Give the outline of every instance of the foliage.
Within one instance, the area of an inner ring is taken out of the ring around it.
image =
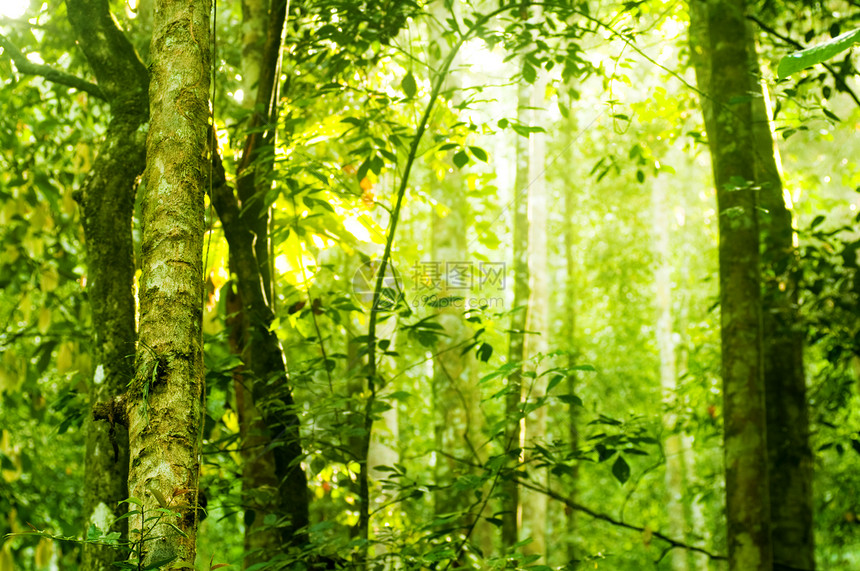
[[[543,19],[523,18],[521,4],[315,0],[292,4],[286,32],[271,184],[258,199],[272,208],[271,237],[276,290],[272,328],[283,346],[296,405],[273,399],[273,410],[298,415],[312,504],[308,547],[280,553],[256,569],[358,565],[420,569],[537,569],[603,565],[615,569],[665,568],[663,535],[718,555],[724,551],[719,326],[716,292],[716,219],[696,95],[687,84],[686,15],[680,5],[657,2],[597,3],[545,2]],[[101,102],[57,84],[19,73],[5,53],[0,56],[0,100],[14,112],[0,116],[0,389],[1,569],[11,560],[22,569],[78,569],[81,541],[117,542],[117,537],[84,525],[80,500],[83,463],[81,424],[90,403],[85,381],[92,377],[90,315],[82,234],[72,194],[91,170],[106,119]],[[797,267],[807,341],[817,476],[818,550],[822,567],[849,567],[858,558],[856,479],[859,428],[855,412],[858,361],[856,205],[855,187],[860,185],[853,143],[846,142],[858,114],[841,96],[838,80],[794,73],[848,48],[851,31],[792,58],[794,76],[777,86],[777,115],[787,179],[802,226]],[[199,533],[199,568],[239,568],[246,553],[242,535],[257,517],[242,490],[242,437],[235,382],[245,363],[229,346],[227,297],[237,285],[216,213],[208,212],[205,330],[206,384],[201,481],[210,501]],[[516,364],[505,359],[512,305],[511,215],[516,138],[540,135],[547,139],[546,179],[551,199],[548,227],[552,318],[546,336],[552,351]],[[249,110],[242,100],[241,8],[219,6],[215,125],[228,177],[232,181],[247,133]],[[658,184],[669,190],[671,205],[673,307],[679,380],[675,394],[661,394],[656,340],[651,190]],[[60,5],[27,21],[0,21],[0,30],[33,59],[86,78],[86,69]],[[511,480],[551,495],[548,525],[554,544],[546,559],[530,552],[528,532],[514,545],[499,544],[501,484]],[[476,393],[467,426],[457,426],[466,454],[442,444],[437,411],[461,406],[435,393],[433,363],[455,353],[468,363],[458,382]],[[688,471],[683,486],[691,532],[675,536],[668,516],[664,442],[670,433],[683,437]],[[525,392],[517,420],[547,412],[547,431],[520,442],[506,442],[504,404],[511,372],[522,367],[525,388],[546,381],[547,395]],[[464,196],[468,260],[434,259],[434,221],[452,213],[445,184]],[[545,76],[548,125],[531,125],[517,114],[516,85],[534,85]],[[146,62],[151,30],[146,7],[117,6],[117,18]],[[438,288],[451,262],[464,262],[469,285],[450,295]],[[369,540],[358,537],[362,479],[369,480]],[[564,234],[572,231],[575,280],[567,288]],[[445,310],[466,332],[454,347]],[[143,522],[173,518],[171,498],[159,512]],[[447,497],[467,498],[450,512],[437,509]],[[262,529],[277,530],[286,522],[270,514]],[[376,358],[373,386],[367,384],[370,351]],[[134,536],[125,568],[136,569]],[[766,44],[771,62],[786,50]],[[570,213],[561,207],[570,188],[574,197]],[[575,324],[562,310],[571,295]],[[371,303],[379,277],[383,303]],[[569,427],[571,411],[577,418],[575,443]],[[537,484],[542,473],[551,474],[548,487]]]

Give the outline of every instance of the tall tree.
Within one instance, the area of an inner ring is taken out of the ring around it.
[[[796,256],[790,199],[784,192],[779,153],[773,136],[768,92],[764,83],[758,80],[760,73],[754,37],[749,35],[753,124],[755,171],[761,206],[760,225],[762,240],[764,351],[764,373],[767,409],[767,425],[770,485],[770,505],[775,569],[798,569],[809,571],[815,569],[812,484],[813,478],[813,462],[809,439],[809,421],[803,351],[804,334],[798,313],[798,281],[793,269]]]
[[[671,240],[671,218],[667,184],[654,181],[652,188],[652,218],[655,237],[655,257],[656,261],[655,278],[657,308],[656,335],[660,364],[660,381],[664,403],[668,409],[663,414],[664,447],[666,462],[666,491],[668,496],[667,509],[670,530],[676,537],[683,537],[686,526],[684,500],[684,453],[682,439],[676,428],[677,415],[671,412],[677,388],[676,353],[673,335]],[[670,554],[672,571],[684,571],[687,567],[687,554],[680,550],[675,550]]]
[[[114,405],[133,375],[135,336],[134,261],[132,239],[132,217],[136,179],[143,171],[145,164],[145,125],[148,119],[148,72],[125,35],[118,27],[111,14],[106,0],[68,0],[68,15],[78,40],[111,110],[111,120],[90,174],[75,196],[81,207],[81,214],[87,246],[87,283],[93,318],[95,375],[89,387],[92,413],[85,419],[86,445],[84,511],[88,527],[94,525],[105,533],[125,509],[121,501],[128,497],[128,436],[122,412]],[[109,546],[86,542],[83,549],[83,566],[96,571],[110,569],[121,552]],[[126,538],[128,520],[120,519],[116,529]],[[96,422],[94,415],[110,422]]]
[[[528,139],[528,208],[529,226],[528,237],[529,291],[527,323],[527,330],[531,333],[526,340],[526,354],[530,359],[549,352],[550,295],[547,230],[548,226],[548,202],[546,178],[546,132],[531,132]],[[523,525],[532,541],[524,549],[525,553],[539,555],[544,562],[547,554],[546,530],[548,501],[546,495],[523,489],[521,498]],[[539,67],[536,80],[530,89],[528,105],[528,123],[531,128],[544,128],[545,118],[547,74]],[[538,406],[525,420],[525,441],[547,438],[547,406]],[[536,363],[534,371],[536,375],[531,381],[529,389],[529,400],[536,403],[546,398],[547,376],[541,374]],[[541,486],[548,486],[548,471],[544,468],[530,468],[530,479]],[[537,21],[541,18],[542,12],[540,6],[536,6],[532,17]]]
[[[525,358],[525,337],[529,297],[528,254],[529,221],[528,216],[528,161],[527,148],[528,138],[516,136],[516,173],[513,191],[513,235],[512,239],[514,286],[513,308],[511,314],[508,354],[508,362],[518,365],[507,378],[507,388],[505,404],[506,429],[505,434],[505,446],[512,459],[519,460],[521,449],[522,427],[522,364]],[[502,487],[502,512],[501,539],[504,547],[510,547],[518,542],[520,515],[519,489],[515,479],[511,478],[504,481]],[[529,103],[529,85],[520,81],[518,91],[518,115],[524,116]]]
[[[281,38],[286,16],[285,1],[243,0],[242,5],[242,73],[243,105],[249,113],[248,133],[241,160],[237,168],[237,186],[240,190],[240,197],[247,206],[243,221],[254,234],[254,255],[266,300],[270,305],[273,298],[273,286],[267,269],[269,242],[268,230],[269,210],[263,201],[269,186],[273,136],[268,127],[262,137],[258,130],[273,120],[277,112],[274,104],[278,81],[276,70],[280,68]],[[250,372],[254,369],[248,349],[250,343],[249,314],[243,303],[240,287],[229,287],[226,299],[231,310],[227,318],[232,350],[241,356],[249,368],[244,366],[236,370],[234,386],[241,438],[243,506],[245,510],[244,565],[249,566],[265,561],[277,553],[283,544],[277,529],[266,523],[266,516],[279,514],[279,481],[271,435],[255,402],[254,387],[260,381]],[[236,267],[238,254],[232,246],[230,252],[231,274],[239,276]]]
[[[250,496],[256,496],[259,501],[249,507],[248,520],[253,533],[246,537],[247,544],[258,550],[245,560],[245,565],[252,565],[276,545],[270,533],[259,531],[267,511],[274,509],[286,522],[278,527],[280,532],[279,551],[306,545],[310,497],[308,492],[307,477],[301,464],[300,425],[287,372],[283,349],[276,333],[271,327],[275,318],[274,287],[270,277],[269,236],[268,231],[269,205],[264,203],[270,186],[277,98],[283,28],[287,14],[287,3],[282,0],[271,0],[266,17],[253,17],[253,13],[263,9],[260,5],[246,6],[249,34],[266,37],[261,48],[258,40],[249,38],[245,60],[253,74],[259,62],[254,101],[254,111],[248,126],[249,132],[237,170],[236,193],[228,186],[224,168],[217,156],[212,201],[222,223],[229,247],[231,270],[235,273],[238,298],[232,302],[242,307],[239,339],[244,363],[237,392],[241,403],[246,436],[271,451],[274,465],[274,479],[263,453],[251,458],[245,468],[258,482],[274,482],[277,487],[276,498],[260,496],[250,482],[244,488]]]
[[[703,104],[718,202],[720,243],[719,248],[724,437],[729,565],[731,570],[770,570],[772,566],[765,397],[762,348],[762,313],[758,215],[755,189],[754,138],[752,130],[752,107],[749,95],[749,43],[746,37],[745,4],[744,0],[692,0],[690,6],[692,47],[701,54],[703,65],[697,67],[697,81],[711,104]]]
[[[577,268],[576,257],[577,235],[574,215],[576,210],[577,187],[571,178],[572,173],[566,171],[563,175],[564,219],[563,233],[565,264],[564,305],[564,325],[562,329],[568,353],[568,367],[577,366],[578,347],[576,342],[577,326]],[[578,556],[576,541],[578,519],[576,510],[567,509],[565,522],[567,535],[566,550],[566,557],[569,563],[575,561]],[[568,423],[569,450],[572,455],[577,454],[580,443],[578,405],[574,402],[569,402],[567,411]],[[570,469],[569,479],[564,488],[570,500],[576,500],[579,466],[576,462]],[[571,369],[566,379],[567,391],[570,396],[577,393],[577,374]],[[575,132],[576,119],[571,111],[565,119],[568,136],[572,137]]]
[[[173,566],[193,566],[196,553],[195,541],[198,516],[199,447],[201,434],[201,400],[203,385],[203,348],[202,337],[204,201],[210,162],[208,158],[210,46],[210,1],[157,0],[155,9],[150,90],[151,124],[147,140],[147,164],[143,202],[139,342],[135,374],[128,398],[130,455],[129,494],[141,500],[140,513],[132,521],[137,533],[131,538],[138,543],[140,562],[149,566],[171,562]],[[179,513],[177,518],[159,511],[164,509]]]

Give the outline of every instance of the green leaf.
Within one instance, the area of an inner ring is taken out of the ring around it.
[[[142,571],[143,570],[157,569],[175,560],[179,556],[175,555],[168,558],[153,562],[148,565],[141,567]]]
[[[583,406],[583,401],[578,396],[571,394],[566,394],[562,395],[559,394],[557,398],[566,404],[572,404],[580,406]]]
[[[528,62],[524,62],[522,73],[523,78],[527,83],[532,84],[536,81],[537,77],[537,73],[534,67],[529,64]]]
[[[470,146],[469,149],[475,158],[483,162],[488,162],[488,155],[485,150],[479,147],[474,146]]]
[[[612,467],[612,473],[621,484],[623,484],[629,479],[630,475],[630,468],[628,464],[624,458],[619,455]]]
[[[823,43],[788,55],[782,58],[778,66],[777,73],[779,79],[783,79],[805,68],[830,59],[841,52],[860,42],[860,29],[856,29],[840,35]]]
[[[493,347],[486,343],[482,343],[477,352],[478,359],[483,362],[487,362],[492,355],[493,351]]]
[[[829,110],[825,108],[821,108],[825,116],[836,122],[841,122],[841,119],[835,114]]]
[[[586,364],[584,365],[576,365],[568,368],[571,370],[575,371],[596,372],[596,369],[591,365]]]
[[[469,162],[469,158],[467,154],[464,150],[457,152],[453,157],[453,162],[458,168],[462,168],[464,166]]]
[[[417,86],[416,81],[411,71],[402,79],[401,86],[408,98],[413,98],[417,91]]]
[[[603,462],[615,455],[617,451],[615,449],[609,448],[602,444],[598,444],[594,447],[598,454],[598,462]]]

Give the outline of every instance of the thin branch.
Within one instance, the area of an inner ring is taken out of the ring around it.
[[[514,478],[520,486],[545,495],[562,503],[569,508],[586,514],[593,518],[610,524],[619,527],[642,533],[646,533],[669,544],[670,548],[679,548],[701,553],[714,560],[727,560],[726,556],[714,553],[702,548],[671,538],[660,532],[649,529],[645,527],[637,526],[615,518],[607,514],[601,513],[577,503],[547,487],[539,486],[516,476]]]
[[[780,33],[756,17],[754,16],[747,16],[747,19],[753,22],[768,34],[799,50],[805,49],[806,46]],[[849,95],[858,107],[860,107],[860,99],[854,91],[846,84],[844,80],[831,65],[825,62],[820,62],[833,77],[837,87],[841,91],[843,91]]]
[[[53,68],[47,65],[32,63],[11,40],[4,35],[0,33],[0,46],[11,59],[20,73],[27,75],[40,76],[54,83],[67,86],[87,93],[102,100],[107,100],[100,87],[81,78]]]

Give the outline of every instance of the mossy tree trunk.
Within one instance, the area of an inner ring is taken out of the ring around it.
[[[779,156],[771,129],[767,90],[758,79],[759,67],[754,38],[748,25],[747,46],[750,74],[749,94],[752,98],[752,118],[754,145],[749,151],[755,162],[755,181],[759,188],[762,265],[764,374],[766,392],[771,521],[775,569],[790,568],[810,570],[815,568],[813,528],[812,469],[812,455],[809,443],[809,420],[803,359],[803,332],[798,324],[797,281],[791,272],[797,252],[794,246],[791,207],[791,201],[783,189]],[[707,40],[707,36],[700,32],[699,45]],[[712,119],[712,112],[705,117]]]
[[[725,463],[727,501],[726,512],[730,571],[772,570],[772,560],[765,399],[762,346],[762,314],[758,208],[755,186],[754,141],[750,92],[749,55],[744,0],[691,0],[691,24],[693,47],[700,50],[707,77],[699,77],[700,88],[706,91],[710,104],[704,105],[718,203],[720,240],[719,251]],[[696,43],[696,29],[703,31],[708,40]]]
[[[133,357],[135,345],[135,302],[133,290],[134,264],[132,229],[135,181],[145,168],[145,140],[148,123],[148,72],[131,45],[112,17],[106,0],[68,0],[68,14],[80,47],[85,54],[102,92],[110,107],[111,119],[91,171],[84,184],[74,195],[80,206],[87,248],[87,288],[93,316],[95,374],[89,386],[90,403],[94,412],[101,404],[108,413],[100,415],[110,422],[96,421],[91,413],[85,421],[86,445],[84,495],[84,508],[87,529],[94,525],[103,532],[119,531],[123,540],[127,537],[127,519],[113,525],[114,520],[125,512],[125,505],[118,502],[128,497],[128,436],[121,410],[114,405],[134,374]],[[83,567],[92,571],[113,569],[113,563],[125,556],[115,548],[86,542],[83,547]]]
[[[268,439],[281,442],[273,450],[278,489],[278,513],[290,521],[281,528],[281,549],[307,544],[306,526],[309,520],[309,496],[306,476],[300,462],[303,454],[300,439],[299,421],[288,380],[282,347],[275,331],[269,329],[275,317],[267,303],[254,250],[254,234],[243,222],[240,203],[227,183],[223,166],[216,156],[212,201],[221,221],[230,250],[231,269],[235,272],[238,290],[247,320],[247,335],[243,354],[246,360],[242,374],[244,379],[252,381],[250,394],[265,423]]]
[[[256,164],[271,164],[259,154],[260,134],[255,130],[266,121],[271,121],[276,112],[272,103],[277,77],[273,70],[278,69],[281,47],[281,34],[286,16],[286,3],[282,0],[242,0],[242,72],[244,98],[243,105],[250,113],[249,133],[238,170],[238,186],[249,209],[240,223],[251,228],[255,236],[254,256],[260,271],[258,278],[264,285],[265,301],[270,304],[274,295],[272,280],[264,266],[268,266],[268,208],[262,207],[262,199],[269,187],[268,168],[254,168]],[[236,371],[234,384],[242,445],[242,493],[245,512],[245,567],[268,560],[283,547],[278,529],[264,523],[267,515],[279,513],[279,482],[270,433],[253,397],[256,376],[248,373],[254,368],[242,367]],[[233,310],[228,321],[232,350],[242,356],[243,362],[250,365],[250,338],[249,321],[239,288],[232,286],[228,292],[228,302]],[[234,259],[238,253],[231,249],[231,274],[236,275]],[[261,81],[267,81],[267,86],[261,86]]]
[[[798,282],[792,272],[797,254],[793,241],[794,236],[790,199],[784,196],[779,155],[772,133],[767,91],[757,79],[759,70],[754,41],[750,38],[751,67],[754,73],[752,86],[756,181],[760,188],[763,279],[764,371],[766,395],[771,517],[775,569],[797,569],[808,571],[815,569],[813,526],[813,462],[809,439],[809,422],[803,352],[803,331],[798,313]]]
[[[129,493],[141,501],[142,516],[133,517],[131,539],[138,542],[139,556],[145,565],[172,560],[171,566],[193,566],[195,560],[201,419],[201,396],[203,388],[203,348],[202,337],[204,194],[207,189],[210,51],[210,2],[206,0],[158,0],[155,7],[150,90],[151,125],[147,142],[147,163],[143,204],[139,331],[136,372],[128,397],[130,454]],[[179,515],[158,514],[164,508]]]

